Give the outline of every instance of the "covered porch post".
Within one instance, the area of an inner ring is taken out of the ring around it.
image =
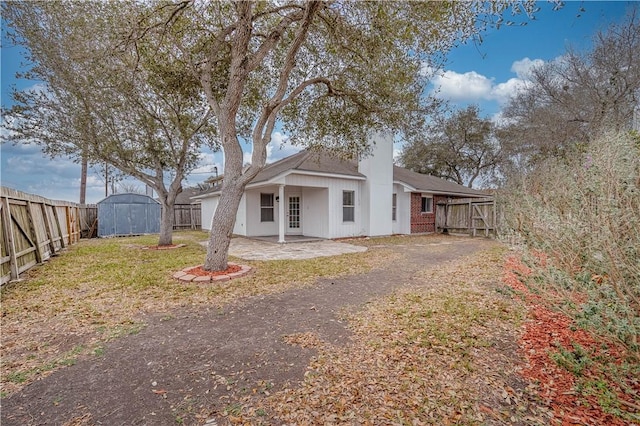
[[[279,186],[278,200],[279,199],[278,207],[278,211],[279,225],[278,223],[279,231],[279,236],[278,243],[285,243],[285,193],[284,191],[285,187],[284,183]]]

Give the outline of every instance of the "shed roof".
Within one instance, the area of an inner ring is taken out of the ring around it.
[[[133,193],[116,193],[110,195],[103,199],[97,202],[97,204],[159,204],[159,202],[151,197],[143,194]]]

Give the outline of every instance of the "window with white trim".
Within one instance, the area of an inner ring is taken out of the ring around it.
[[[343,222],[355,222],[355,191],[343,191]]]
[[[261,222],[274,222],[274,193],[260,193],[260,204],[261,218]]]
[[[421,213],[432,213],[433,211],[433,198],[429,196],[425,196],[423,195],[421,199]]]

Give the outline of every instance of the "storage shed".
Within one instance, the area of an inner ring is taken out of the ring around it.
[[[97,203],[98,215],[98,237],[117,236],[125,236],[156,233],[159,233],[160,229],[161,206],[159,202],[148,196],[140,194],[130,193],[124,193],[120,194],[113,194],[100,201]]]

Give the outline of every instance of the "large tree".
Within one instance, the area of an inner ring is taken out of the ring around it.
[[[163,34],[167,54],[174,55],[200,82],[212,109],[224,152],[225,176],[220,198],[213,220],[204,269],[219,270],[227,268],[227,256],[237,208],[245,187],[265,165],[267,145],[278,122],[291,135],[292,141],[304,145],[322,145],[346,154],[366,151],[368,135],[374,132],[398,129],[414,117],[423,115],[424,88],[428,77],[423,72],[432,61],[455,44],[474,35],[493,19],[497,19],[510,5],[529,13],[535,8],[535,2],[360,2],[338,1],[205,2],[183,1],[173,5],[162,2],[144,2],[148,11],[128,39],[134,45],[153,34]],[[251,164],[243,168],[242,140],[252,145]]]
[[[532,69],[529,83],[511,101],[503,113],[510,122],[510,126],[505,128],[505,136],[513,141],[517,141],[523,153],[533,163],[548,157],[565,156],[608,129],[618,130],[630,127],[634,111],[640,103],[640,20],[638,8],[634,7],[628,13],[623,22],[613,24],[606,30],[594,35],[592,48],[583,52],[570,48],[560,58]]]
[[[160,40],[150,37],[130,48],[124,45],[122,36],[137,22],[138,16],[134,11],[118,7],[120,3],[36,2],[8,2],[3,4],[2,11],[10,29],[9,35],[15,43],[25,46],[32,66],[27,75],[31,79],[43,81],[39,88],[13,93],[15,105],[7,114],[13,117],[6,122],[14,142],[34,142],[42,144],[46,152],[54,156],[65,155],[92,163],[106,163],[154,188],[162,205],[159,245],[172,244],[173,208],[176,196],[183,190],[181,184],[186,174],[196,166],[201,145],[215,146],[214,129],[208,119],[209,107],[198,82],[168,55],[154,47]]]
[[[396,130],[424,114],[424,89],[429,76],[423,70],[435,67],[433,62],[454,45],[476,34],[511,7],[514,12],[532,13],[536,6],[534,1],[488,2],[457,2],[265,1],[261,2],[197,1],[187,0],[176,2],[152,0],[143,2],[75,3],[58,3],[75,13],[57,16],[58,21],[50,23],[34,21],[34,29],[52,31],[52,48],[57,49],[56,42],[93,46],[98,54],[85,50],[87,62],[101,64],[106,50],[128,53],[136,66],[124,81],[150,82],[155,76],[179,86],[196,80],[212,112],[211,122],[216,129],[224,154],[224,183],[212,226],[204,269],[226,270],[229,245],[238,205],[245,187],[265,165],[268,142],[277,124],[297,143],[308,146],[323,145],[347,155],[366,152],[368,136],[374,132]],[[172,150],[150,143],[137,150],[153,157]],[[107,121],[107,125],[97,127],[101,135],[108,130],[119,135],[123,133],[117,121]],[[243,165],[243,141],[251,146],[252,160],[248,168]],[[90,30],[93,18],[82,16],[83,7],[87,16],[103,15],[106,21]],[[153,163],[158,170],[166,170],[169,157],[162,154],[162,161]],[[83,68],[82,78],[100,79],[100,72],[85,74]],[[70,58],[70,75],[74,74],[78,58]],[[136,127],[123,132],[128,138],[137,134]],[[138,130],[143,134],[156,135],[155,131]],[[84,91],[77,98],[81,100],[90,95]],[[154,62],[155,66],[145,66],[147,60]],[[141,173],[126,170],[135,177]]]
[[[471,188],[480,177],[486,182],[494,178],[505,157],[505,152],[495,135],[495,126],[490,119],[480,117],[479,106],[471,105],[464,109],[451,111],[442,110],[432,116],[424,131],[409,139],[405,145],[401,154],[400,161],[404,166],[419,173],[429,174],[453,181],[461,185],[466,185]]]

